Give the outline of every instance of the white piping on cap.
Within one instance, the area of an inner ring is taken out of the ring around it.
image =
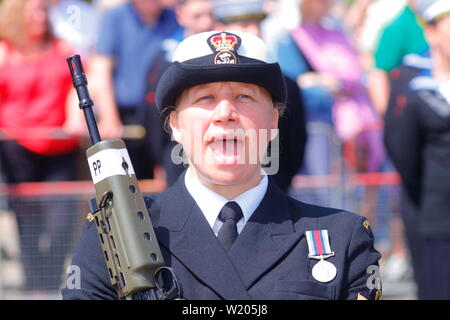
[[[207,39],[212,35],[216,33],[220,33],[222,31],[211,31],[193,35],[187,38],[180,43],[174,53],[172,62],[179,61],[177,62],[182,62],[193,59],[212,54],[214,53],[207,43]],[[241,38],[241,44],[237,52],[241,56],[256,59],[268,63],[273,63],[278,62],[270,54],[267,46],[262,39],[250,33],[233,31],[225,31],[236,35]]]

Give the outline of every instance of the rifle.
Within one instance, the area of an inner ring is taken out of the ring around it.
[[[172,269],[166,266],[142,195],[124,141],[120,139],[101,140],[92,107],[93,103],[87,88],[87,81],[79,54],[66,58],[79,101],[79,107],[83,110],[90,136],[93,145],[87,151],[87,157],[91,175],[96,190],[96,198],[89,200],[90,212],[88,216],[88,220],[95,220],[101,245],[111,282],[116,289],[120,299],[155,300],[181,299],[181,287]]]

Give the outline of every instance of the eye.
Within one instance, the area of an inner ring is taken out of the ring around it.
[[[237,99],[240,100],[253,100],[251,96],[246,94],[239,94],[238,96],[237,94]]]
[[[214,100],[214,96],[210,95],[204,95],[206,96],[201,96],[195,100],[195,103],[203,104],[204,103],[208,103]]]

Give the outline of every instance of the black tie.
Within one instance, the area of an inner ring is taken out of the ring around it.
[[[218,233],[218,239],[227,252],[231,247],[238,235],[236,223],[243,217],[242,211],[239,205],[235,202],[227,202],[221,210],[219,214],[219,219],[224,223]]]

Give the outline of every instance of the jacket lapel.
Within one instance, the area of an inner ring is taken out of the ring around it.
[[[250,288],[258,279],[262,275],[288,251],[304,234],[306,227],[300,219],[295,225],[291,218],[290,209],[287,196],[275,185],[273,181],[269,180],[268,190],[261,203],[247,223],[230,250],[230,257],[246,288]]]
[[[160,213],[158,224],[155,230],[159,242],[165,247],[184,265],[197,277],[224,299],[251,299],[228,256],[221,246],[203,214],[185,187],[183,174],[173,186],[162,195]]]

